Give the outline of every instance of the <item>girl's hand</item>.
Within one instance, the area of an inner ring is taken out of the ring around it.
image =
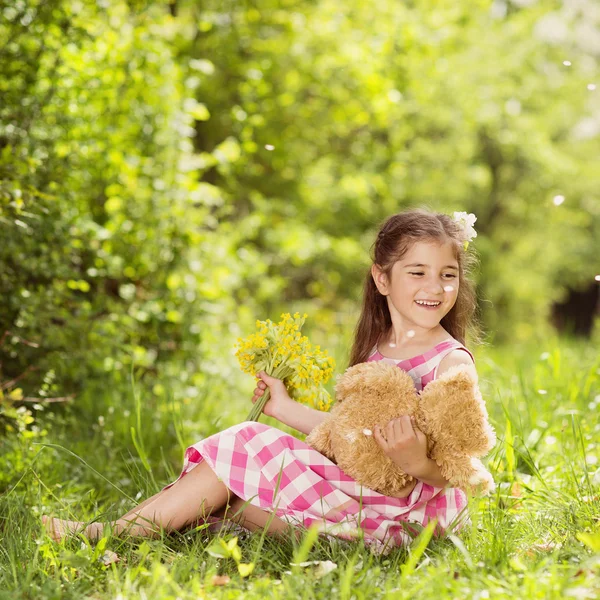
[[[427,473],[430,460],[427,456],[427,436],[417,428],[411,416],[405,415],[391,421],[384,427],[376,425],[373,432],[374,438],[387,456],[406,473],[418,480],[422,474]]]
[[[258,381],[252,399],[253,404],[261,397],[267,387],[270,389],[270,397],[263,409],[263,414],[278,419],[287,404],[294,401],[289,395],[285,386],[282,380],[270,376],[263,371],[257,374]]]

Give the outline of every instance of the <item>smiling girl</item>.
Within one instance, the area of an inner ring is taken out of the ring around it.
[[[405,415],[376,427],[374,437],[384,452],[415,480],[399,497],[388,497],[360,485],[332,462],[303,441],[275,427],[253,421],[229,427],[187,448],[180,478],[111,524],[113,532],[145,536],[182,528],[203,520],[230,520],[250,530],[266,529],[268,533],[287,533],[292,526],[317,524],[321,531],[342,537],[353,537],[361,529],[367,541],[380,548],[407,543],[411,539],[404,528],[411,523],[423,525],[436,518],[440,533],[456,522],[468,503],[464,491],[448,487],[435,462],[427,456],[427,438]],[[458,212],[453,217],[423,209],[411,209],[392,216],[383,223],[373,244],[372,264],[366,275],[361,313],[356,329],[348,366],[367,361],[386,361],[409,373],[418,392],[454,365],[474,363],[473,355],[464,345],[468,329],[472,327],[476,305],[474,286],[467,275],[475,259],[467,250],[468,243],[476,234],[472,227],[476,217]],[[269,386],[271,395],[262,412],[306,435],[327,417],[326,413],[292,401],[282,381],[261,372],[251,401],[255,402]],[[68,534],[81,532],[94,539],[103,535],[105,523],[87,523],[43,518],[49,532],[57,540]]]

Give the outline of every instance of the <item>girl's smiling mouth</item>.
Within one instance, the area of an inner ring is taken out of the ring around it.
[[[439,300],[437,303],[426,301],[415,301],[416,304],[421,307],[425,309],[434,311],[440,307],[442,303]]]

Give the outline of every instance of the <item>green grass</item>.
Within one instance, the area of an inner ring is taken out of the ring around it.
[[[219,537],[235,546],[233,531],[214,534],[202,529],[146,541],[108,537],[94,547],[77,538],[54,545],[41,531],[39,515],[44,512],[77,519],[113,518],[178,475],[184,445],[244,419],[249,409],[249,389],[235,395],[221,383],[205,401],[179,405],[140,391],[123,394],[95,390],[78,400],[77,409],[63,409],[37,418],[46,430],[29,439],[5,438],[0,446],[3,468],[1,484],[7,490],[0,498],[0,598],[239,598],[453,598],[597,598],[600,594],[600,466],[598,409],[600,405],[600,358],[596,347],[569,340],[557,340],[543,347],[482,348],[476,356],[483,394],[498,435],[498,444],[487,460],[499,486],[496,494],[486,499],[471,499],[472,526],[458,536],[427,540],[427,530],[407,549],[396,549],[386,556],[373,556],[362,543],[306,535],[303,541],[274,539],[260,534],[240,533],[237,542],[243,563],[255,563],[251,575],[241,578],[235,560],[219,549]],[[338,567],[327,573],[319,572],[320,565],[291,566],[302,561],[330,561]],[[108,548],[120,556],[122,562],[105,567],[99,559]],[[213,575],[229,575],[227,585],[213,586]]]

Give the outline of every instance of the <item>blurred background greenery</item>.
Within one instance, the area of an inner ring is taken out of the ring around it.
[[[123,398],[135,380],[146,415],[169,429],[177,456],[209,406],[215,409],[211,427],[241,419],[249,407],[240,403],[254,386],[232,355],[235,338],[249,334],[256,319],[278,319],[281,312],[308,312],[307,335],[336,356],[339,373],[345,368],[374,233],[384,217],[411,206],[476,213],[478,236],[471,247],[481,261],[476,277],[485,340],[490,346],[541,349],[547,339],[562,335],[592,346],[599,343],[600,209],[600,77],[600,7],[593,0],[420,0],[416,1],[182,0],[0,0],[0,337],[3,428],[37,435],[31,413],[47,405],[34,399],[75,397],[72,403],[54,403],[53,418],[80,414],[89,422],[116,410],[130,433]],[[153,443],[151,426],[145,443]]]

